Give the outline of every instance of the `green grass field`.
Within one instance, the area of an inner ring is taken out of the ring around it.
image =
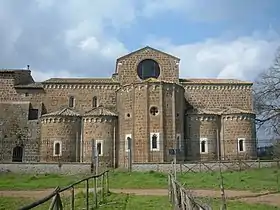
[[[34,190],[50,188],[54,188],[57,186],[63,187],[71,184],[86,176],[87,175],[64,176],[66,175],[47,174],[43,175],[15,174],[8,173],[4,174],[0,174],[0,190]],[[227,172],[223,173],[225,186],[225,189],[233,189],[257,191],[270,190],[272,191],[277,190],[279,185],[277,176],[278,174],[276,169],[270,168],[264,168],[262,169],[255,169],[238,172]],[[167,188],[167,174],[152,172],[133,172],[131,173],[118,171],[114,171],[109,174],[110,189],[129,188],[148,189],[163,188]],[[116,209],[143,209],[147,210],[164,209],[171,209],[168,198],[163,196],[137,196],[122,194],[111,194],[102,205],[99,209],[103,210]],[[220,179],[219,173],[205,173],[178,173],[178,177],[181,183],[182,183],[193,189],[219,189]],[[5,197],[0,197],[0,210],[9,209],[16,209],[21,206],[34,202],[34,199],[13,198]],[[243,209],[265,210],[280,209],[272,206],[258,204],[254,205],[233,201],[228,201],[228,209],[236,210]],[[213,199],[207,201],[216,209],[219,209],[220,201]],[[76,201],[76,206],[80,207],[84,205],[85,199],[81,197]],[[34,209],[39,210],[47,209],[48,204]],[[85,187],[82,185],[78,187]],[[70,204],[69,199],[67,202]]]
[[[107,197],[105,201],[101,203],[100,210],[110,210],[119,209],[126,210],[124,209],[143,210],[141,209],[150,210],[171,210],[172,208],[166,196],[138,196],[123,194],[112,194]],[[0,197],[0,210],[15,210],[22,206],[30,203],[34,201],[30,199]],[[257,204],[253,205],[235,201],[228,201],[227,204],[228,210],[239,210],[243,209],[250,210],[275,210],[280,208],[272,206],[267,205]],[[85,195],[81,194],[77,196],[75,203],[76,210],[85,206]],[[213,208],[213,210],[219,209],[220,205],[220,201],[213,199],[207,201]],[[35,208],[34,210],[47,210],[50,202],[49,202],[44,205]],[[69,199],[64,199],[64,204],[66,204],[65,209],[70,209],[70,203]]]
[[[260,169],[254,169],[238,172],[223,172],[225,189],[238,189],[255,191],[272,190],[270,191],[278,190],[280,186],[278,182],[276,170],[272,168],[264,168]],[[0,174],[0,190],[6,189],[13,190],[55,188],[57,185],[62,187],[70,184],[85,176],[81,175],[71,176],[48,174],[44,175],[12,174]],[[140,188],[144,189],[151,188],[167,188],[167,175],[162,173],[152,172],[134,172],[130,173],[126,172],[114,171],[116,172],[110,172],[109,176],[110,180],[110,188]],[[191,173],[177,174],[180,182],[193,189],[218,189],[220,184],[220,177],[218,173],[203,172],[205,173]],[[280,181],[280,175],[279,177],[279,183]]]

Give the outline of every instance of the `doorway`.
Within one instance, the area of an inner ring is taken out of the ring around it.
[[[17,146],[13,148],[12,162],[22,162],[23,156],[23,147],[19,146]]]

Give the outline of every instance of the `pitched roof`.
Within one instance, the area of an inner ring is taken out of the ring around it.
[[[30,74],[31,70],[21,69],[0,69],[0,73],[9,73],[24,72],[29,72]]]
[[[43,87],[42,83],[38,82],[33,82],[35,83],[32,83],[24,85],[16,85],[15,88],[22,89],[39,89],[43,88]]]
[[[85,112],[83,116],[116,116],[118,115],[114,112],[102,106],[100,106],[95,108],[94,108],[86,112]]]
[[[75,84],[84,84],[101,83],[117,83],[119,82],[114,79],[110,78],[51,78],[47,80],[42,82],[42,83],[47,84],[51,83],[68,84],[74,83]]]
[[[145,50],[151,50],[159,53],[164,54],[173,58],[179,61],[180,60],[179,58],[164,52],[156,49],[149,46],[147,46],[142,48],[141,48],[130,53],[118,58],[117,61],[121,60],[122,59],[137,53]]]
[[[253,84],[252,82],[239,80],[237,79],[224,79],[206,78],[191,78],[187,79],[179,79],[180,83],[187,84]]]
[[[43,115],[42,117],[53,116],[81,116],[79,115],[81,114],[77,113],[69,108],[64,108],[61,110],[49,113]]]
[[[224,108],[214,108],[210,109],[204,108],[196,108],[188,111],[187,113],[192,114],[206,114],[221,115],[238,114],[254,114],[254,112],[250,110],[245,110],[237,108],[230,107],[226,107]]]

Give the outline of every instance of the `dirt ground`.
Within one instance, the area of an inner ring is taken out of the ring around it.
[[[267,192],[256,193],[248,191],[226,190],[225,193],[227,198],[233,200],[237,200],[250,203],[260,203],[277,206],[280,206],[280,194],[270,194]],[[44,189],[46,190],[26,191],[0,191],[0,197],[13,197],[30,198],[34,198],[39,199],[44,197],[53,192],[53,189]],[[110,189],[111,192],[118,193],[123,193],[139,195],[158,195],[163,196],[168,195],[168,191],[165,189]],[[191,190],[193,196],[204,197],[209,197],[216,198],[220,197],[220,191],[216,190],[206,190],[199,189],[195,190]],[[82,190],[76,190],[76,193],[80,192]]]

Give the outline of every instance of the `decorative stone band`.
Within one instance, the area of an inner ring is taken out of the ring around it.
[[[100,123],[113,122],[114,120],[114,118],[106,116],[101,116],[99,117],[86,117],[82,119],[84,121],[82,122],[89,123]]]
[[[255,119],[255,115],[251,114],[234,114],[230,115],[221,115],[221,118],[225,120],[235,120],[240,121],[244,120],[249,121],[254,121]],[[219,115],[208,116],[198,115],[192,115],[192,114],[188,116],[188,119],[192,121],[216,121],[218,119]]]
[[[164,90],[168,91],[171,90],[176,90],[176,92],[179,92],[180,88],[183,92],[184,88],[182,85],[175,83],[163,82],[162,81],[160,85],[157,81],[157,83],[146,83],[142,82],[144,83],[139,83],[129,84],[122,86],[117,89],[117,91],[122,92],[129,92],[134,89],[137,88],[139,90],[146,89],[144,88],[149,88],[149,90],[156,90],[160,88],[161,85],[163,89]]]
[[[79,117],[48,117],[50,116],[41,118],[41,122],[42,124],[53,123],[74,123],[81,120]]]
[[[115,90],[119,88],[119,85],[109,85],[111,84],[105,85],[100,85],[82,84],[50,84],[44,84],[43,87],[47,89],[102,89],[111,90]]]
[[[189,116],[188,119],[192,121],[216,121],[218,116]]]
[[[114,118],[109,116],[90,117],[83,118],[79,117],[58,117],[60,118],[53,116],[55,117],[47,117],[41,118],[41,122],[42,124],[53,123],[70,123],[70,122],[74,123],[82,120],[83,122],[88,123],[100,123],[113,122],[114,120]]]
[[[225,120],[238,120],[236,121],[240,120],[255,121],[255,115],[253,114],[235,114],[231,115],[224,115],[221,117]]]
[[[189,84],[184,86],[186,90],[251,90],[252,86],[250,85],[234,84],[229,84],[213,85],[189,85]]]

